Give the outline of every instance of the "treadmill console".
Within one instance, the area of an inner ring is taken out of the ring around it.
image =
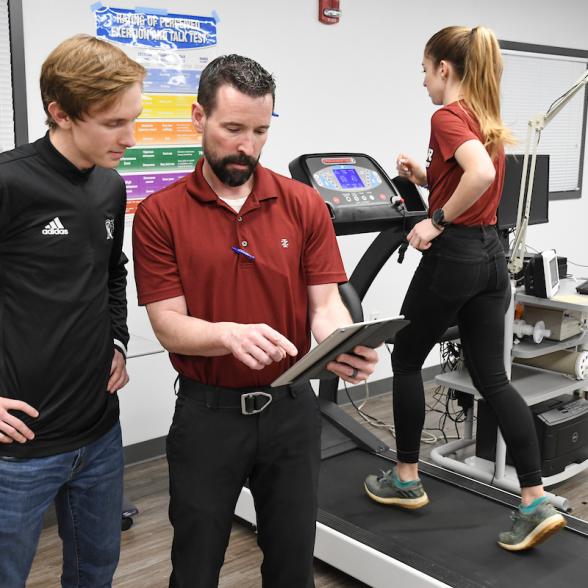
[[[378,163],[368,155],[358,154],[331,153],[302,155],[291,162],[289,168],[293,178],[313,187],[318,191],[328,207],[338,235],[382,230],[392,223],[402,221],[408,217],[425,218],[427,208],[420,192],[416,186],[406,179],[399,177],[390,180]]]

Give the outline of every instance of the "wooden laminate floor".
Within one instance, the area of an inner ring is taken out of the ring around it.
[[[161,588],[167,585],[170,570],[169,555],[171,540],[171,531],[167,518],[168,496],[167,467],[164,457],[126,468],[125,479],[126,496],[141,510],[131,529],[123,533],[121,558],[114,583],[115,588]],[[255,534],[247,527],[235,521],[219,586],[223,588],[252,588],[261,586],[258,572],[261,561],[261,554],[256,543]],[[58,588],[61,565],[61,546],[55,525],[44,529],[27,588]],[[567,497],[573,509],[573,514],[581,518],[588,519],[588,472],[586,471],[560,485],[555,491]],[[359,588],[365,585],[323,563],[315,561],[315,579],[317,588]],[[382,421],[392,422],[392,414],[390,393],[369,400],[363,410]],[[394,438],[387,429],[371,429],[391,446],[395,447]],[[441,414],[430,411],[427,415],[426,427],[434,428],[438,426]],[[422,444],[422,458],[426,460],[433,445]],[[345,410],[355,418],[361,420],[352,406],[346,406]],[[434,404],[433,390],[431,386],[427,393],[428,404]],[[444,431],[448,434],[454,433],[453,423],[449,423]]]
[[[169,558],[172,534],[167,516],[168,494],[167,464],[164,457],[129,467],[125,471],[126,496],[141,510],[132,528],[122,534],[121,557],[113,585],[117,588],[158,588],[167,587],[171,568]],[[259,567],[261,563],[261,552],[257,546],[254,531],[236,521],[233,527],[219,586],[223,588],[260,588]],[[58,588],[61,565],[61,545],[56,526],[53,525],[43,530],[38,550],[26,588]],[[316,560],[315,575],[317,588],[359,588],[365,585]]]

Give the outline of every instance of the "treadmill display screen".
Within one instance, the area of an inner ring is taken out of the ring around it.
[[[356,170],[352,168],[345,168],[341,169],[333,168],[333,172],[342,188],[345,189],[360,188],[364,188],[365,186],[358,174]]]

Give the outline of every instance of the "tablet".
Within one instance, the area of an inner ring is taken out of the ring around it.
[[[351,353],[354,348],[359,345],[375,348],[387,340],[395,336],[397,332],[410,322],[400,316],[351,324],[337,329],[310,351],[295,364],[274,381],[270,386],[275,387],[315,379],[328,379],[337,377],[334,373],[326,369],[326,365],[340,354],[347,352]]]

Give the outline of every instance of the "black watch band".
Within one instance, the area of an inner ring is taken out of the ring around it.
[[[442,208],[434,210],[432,214],[431,219],[434,225],[439,228],[444,228],[452,223],[448,222],[450,221],[445,220],[444,212]]]

